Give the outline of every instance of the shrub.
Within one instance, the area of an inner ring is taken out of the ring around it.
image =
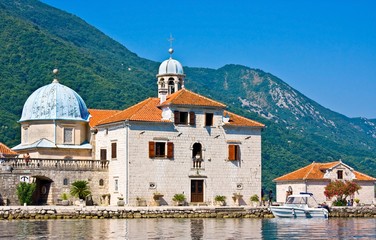
[[[70,194],[75,197],[77,197],[80,199],[85,199],[86,197],[87,196],[91,194],[91,192],[88,185],[88,182],[84,180],[78,180],[74,182],[73,182],[70,190]]]
[[[186,198],[184,194],[175,194],[172,200],[178,202],[182,202],[186,200]]]
[[[250,201],[255,202],[259,202],[259,198],[257,194],[255,194],[250,197]]]
[[[222,202],[226,200],[226,197],[222,195],[216,195],[215,197],[215,201],[220,202]]]
[[[64,200],[68,200],[69,196],[66,192],[65,192],[61,194],[61,199]]]
[[[345,206],[346,204],[346,198],[351,195],[352,195],[356,192],[362,188],[356,183],[352,181],[345,181],[335,180],[337,181],[330,182],[325,188],[324,195],[329,198],[336,196],[338,200],[337,201],[345,202]]]
[[[34,192],[36,188],[36,184],[35,183],[31,183],[21,182],[17,185],[16,190],[16,191],[20,204],[22,205],[25,203],[29,205],[32,204],[32,197]]]

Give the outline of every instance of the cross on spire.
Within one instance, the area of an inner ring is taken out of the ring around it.
[[[172,54],[174,51],[172,47],[173,41],[176,39],[173,38],[171,32],[170,34],[170,38],[168,40],[170,43],[169,54],[170,52],[170,58],[172,58]]]
[[[173,41],[175,40],[170,32],[170,38],[168,40],[170,43],[170,48],[172,48]]]

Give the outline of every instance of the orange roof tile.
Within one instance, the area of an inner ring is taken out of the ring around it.
[[[228,123],[224,124],[227,125],[242,126],[259,127],[264,127],[265,125],[258,122],[238,115],[227,111],[224,111],[223,116],[229,116],[230,119]]]
[[[98,122],[107,118],[121,111],[119,110],[113,110],[95,109],[90,109],[88,110],[91,116],[89,123],[90,127],[93,127],[98,124]]]
[[[167,100],[161,104],[161,106],[166,105],[184,105],[195,106],[214,107],[224,108],[227,106],[226,105],[213,100],[198,94],[190,91],[186,89],[182,89],[167,97]]]
[[[313,162],[313,163],[309,165],[292,172],[277,178],[273,180],[273,181],[306,180],[322,180],[324,176],[326,170],[334,167],[343,162],[339,161],[334,161],[336,162],[322,163],[317,163]],[[374,178],[356,171],[352,171],[355,175],[356,179],[354,180],[367,181],[375,181],[376,179],[376,178]]]
[[[18,153],[12,150],[4,144],[0,142],[0,153],[2,153],[4,155],[17,155]]]
[[[123,121],[127,120],[134,121],[160,122],[162,122],[162,110],[158,108],[160,102],[160,98],[149,98],[141,102],[115,114],[98,122],[97,125]]]

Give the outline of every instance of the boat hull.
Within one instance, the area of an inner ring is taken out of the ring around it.
[[[294,207],[278,206],[272,206],[274,207],[270,207],[270,209],[275,217],[282,218],[328,218],[328,211],[324,208],[298,208]]]

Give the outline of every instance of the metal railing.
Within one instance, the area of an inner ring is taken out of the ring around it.
[[[109,160],[90,160],[68,159],[53,159],[31,158],[28,162],[24,159],[20,158],[2,158],[0,160],[1,166],[7,166],[12,168],[12,170],[21,169],[45,169],[52,170],[50,169],[61,170],[108,170]]]

